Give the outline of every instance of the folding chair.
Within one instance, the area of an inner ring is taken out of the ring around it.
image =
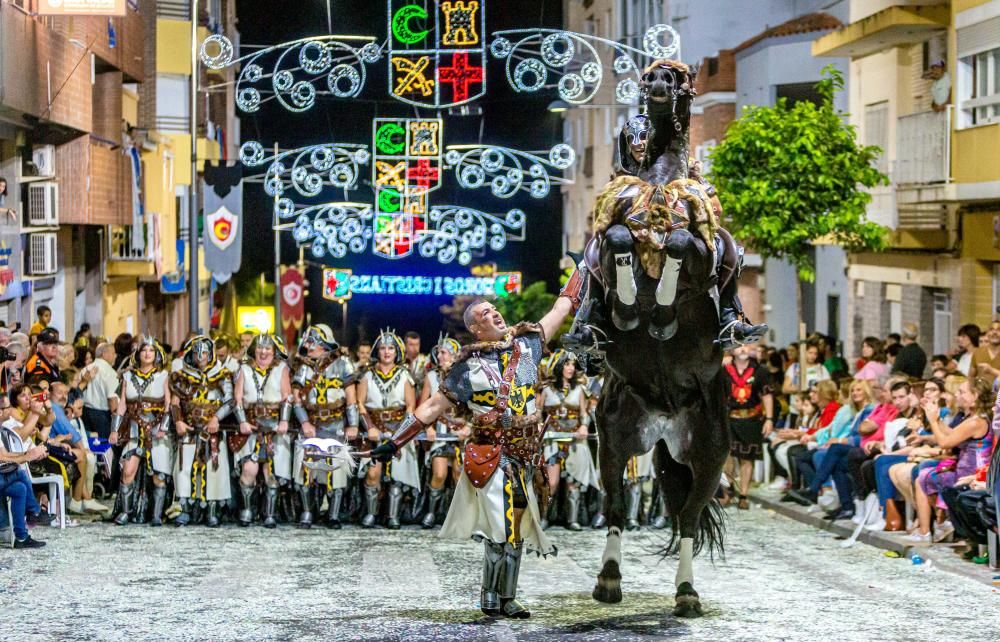
[[[32,478],[32,485],[47,485],[49,489],[49,513],[58,515],[60,528],[64,530],[66,521],[66,512],[65,497],[64,478],[60,475],[51,474]],[[57,513],[52,510],[53,502],[56,502]]]

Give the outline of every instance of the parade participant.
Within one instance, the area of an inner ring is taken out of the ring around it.
[[[626,465],[624,477],[626,508],[626,530],[633,531],[640,529],[639,514],[642,507],[643,486],[650,482],[654,478],[653,455],[653,448],[651,450],[641,455],[631,457]]]
[[[239,359],[234,354],[234,349],[237,344],[235,339],[227,335],[219,335],[215,340],[216,357],[223,366],[232,373],[238,372],[239,366]]]
[[[356,360],[354,364],[356,370],[361,370],[371,365],[372,344],[366,341],[362,341],[358,345],[356,352]]]
[[[544,481],[534,475],[540,459],[541,434],[536,396],[537,370],[546,336],[556,332],[564,319],[579,305],[583,281],[578,271],[570,280],[551,310],[537,324],[522,323],[510,328],[493,305],[480,299],[469,305],[464,312],[464,323],[477,342],[465,347],[438,390],[406,419],[391,440],[372,451],[375,458],[388,459],[455,405],[467,407],[472,414],[473,435],[465,446],[464,469],[441,534],[446,537],[483,540],[485,551],[481,590],[481,610],[488,615],[527,619],[531,613],[515,598],[522,555],[525,549],[544,555],[557,553],[540,527],[540,512],[534,484],[544,489]]]
[[[546,374],[549,381],[542,390],[543,428],[546,434],[544,451],[545,469],[550,495],[555,498],[561,477],[567,478],[567,502],[566,529],[576,531],[582,530],[579,521],[579,510],[582,492],[589,486],[599,487],[596,471],[587,442],[588,437],[589,415],[587,411],[588,402],[582,374],[578,370],[578,361],[574,355],[563,350],[558,350],[550,357]],[[560,434],[573,433],[573,438],[549,439],[552,433]]]
[[[402,340],[391,330],[384,330],[373,345],[377,360],[374,366],[368,369],[358,383],[357,400],[361,416],[367,428],[369,440],[376,443],[391,437],[403,419],[414,410],[416,394],[411,374],[404,366],[404,346]],[[419,491],[420,483],[418,464],[415,446],[408,444],[397,452],[396,457],[389,462],[370,461],[368,466],[364,489],[367,512],[361,523],[364,528],[371,528],[375,525],[384,463],[386,480],[389,484],[388,493],[389,501],[387,523],[388,529],[399,529],[401,524],[399,518],[404,485]]]
[[[221,436],[219,423],[233,411],[233,374],[218,362],[215,356],[213,340],[203,335],[197,335],[187,341],[182,348],[183,356],[180,369],[170,374],[170,390],[171,412],[178,442],[177,457],[174,475],[175,493],[180,502],[181,510],[174,523],[180,526],[190,524],[194,512],[207,508],[206,526],[219,527],[218,507],[220,502],[228,502],[231,497],[229,456],[226,448],[220,446]]]
[[[263,524],[265,528],[276,528],[277,522],[275,516],[279,487],[289,485],[292,477],[292,448],[288,430],[292,412],[290,371],[285,361],[287,354],[279,336],[259,333],[251,342],[247,352],[247,360],[241,366],[234,380],[235,394],[235,415],[239,423],[239,434],[230,436],[229,445],[234,454],[234,461],[240,470],[240,486],[242,505],[238,520],[241,526],[249,526],[253,519],[253,497],[258,475],[263,469],[265,492],[265,507]]]
[[[414,385],[417,390],[422,388],[424,379],[428,371],[432,366],[431,362],[428,356],[420,352],[421,344],[421,339],[419,334],[413,331],[408,331],[404,336],[406,365],[413,379]]]
[[[315,475],[304,464],[311,459],[306,454],[302,441],[312,438],[334,439],[342,443],[357,439],[359,416],[352,376],[355,370],[349,360],[339,356],[339,347],[329,326],[318,324],[309,327],[303,335],[298,352],[298,363],[291,382],[294,398],[294,413],[301,426],[300,437],[295,450],[294,481],[302,503],[302,511],[299,517],[299,528],[310,528],[313,522],[313,508],[319,510],[322,503],[322,495],[314,499],[314,492],[325,492],[328,503],[327,527],[341,529],[340,510],[345,490],[348,484],[348,471],[341,468],[322,475]]]
[[[460,451],[457,444],[448,437],[455,437],[460,443],[472,434],[461,412],[450,412],[442,415],[433,427],[429,428],[426,433],[427,441],[432,444],[428,453],[431,469],[431,476],[427,511],[422,521],[422,528],[429,529],[435,526],[445,491],[444,487],[446,482],[449,469],[452,469],[456,482],[460,472]],[[453,364],[461,349],[460,343],[444,335],[431,351],[430,356],[433,366],[427,373],[421,390],[420,403],[424,402],[437,390]]]
[[[753,325],[743,311],[737,289],[737,281],[742,265],[742,248],[736,248],[736,266],[723,266],[724,246],[732,241],[729,233],[717,225],[722,217],[722,209],[714,187],[702,176],[700,163],[690,158],[686,182],[689,195],[684,198],[698,202],[704,210],[703,215],[709,218],[709,227],[717,228],[713,236],[717,261],[715,271],[720,274],[725,269],[733,269],[735,278],[728,279],[719,294],[720,343],[727,349],[740,344],[758,342],[767,331],[767,324]],[[603,237],[618,213],[611,213],[618,205],[614,199],[635,196],[635,185],[642,170],[652,125],[649,115],[638,114],[627,121],[620,132],[614,154],[613,179],[598,201],[595,223],[599,237]],[[636,305],[630,292],[634,287],[631,274],[634,258],[631,253],[614,255],[621,282],[618,287],[622,290],[613,310],[614,323],[621,331],[635,328]],[[595,340],[591,332],[583,332],[569,336],[570,345],[593,345]],[[657,291],[657,302],[671,298],[664,293],[671,289],[664,278]],[[670,331],[666,330],[657,338],[670,338]],[[693,233],[696,224],[693,215],[690,227]]]
[[[591,427],[596,428],[595,413],[597,405],[604,383],[604,375],[602,373],[590,378],[587,389],[588,399],[588,409],[587,413],[589,418]],[[592,516],[591,527],[597,529],[605,527],[607,523],[605,512],[606,493],[601,485],[598,489],[598,503],[597,512]],[[599,448],[596,433],[593,450],[595,457]],[[598,481],[600,481],[600,472],[598,462],[595,460],[595,469]]]
[[[166,493],[166,482],[173,472],[173,439],[169,433],[171,396],[169,386],[169,374],[166,369],[167,356],[158,342],[147,335],[140,340],[138,347],[130,359],[128,369],[122,373],[117,411],[112,418],[111,445],[124,445],[121,457],[121,473],[117,504],[118,512],[114,520],[117,525],[125,525],[131,520],[137,523],[144,523],[147,505],[148,479],[152,481],[153,506],[150,526],[161,526]]]
[[[730,461],[726,472],[732,480],[736,461],[739,466],[738,510],[749,510],[748,492],[753,472],[754,462],[763,459],[763,441],[773,430],[773,398],[767,377],[756,360],[751,358],[751,349],[747,346],[739,346],[734,349],[732,362],[724,367],[729,405],[729,420],[732,437]]]

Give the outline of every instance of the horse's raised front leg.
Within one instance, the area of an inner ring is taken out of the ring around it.
[[[621,548],[622,534],[625,521],[625,503],[623,478],[625,463],[622,453],[615,452],[615,448],[610,442],[605,431],[599,447],[602,484],[606,494],[604,511],[608,522],[608,530],[605,548],[602,558],[602,568],[597,578],[597,583],[592,593],[594,600],[606,603],[618,603],[622,600],[620,567],[622,558]]]
[[[611,311],[611,317],[615,327],[622,331],[634,330],[639,324],[639,308],[637,300],[638,291],[633,264],[635,260],[634,243],[631,233],[627,227],[619,224],[609,227],[604,234],[604,241],[601,253],[602,270],[608,281],[608,295]]]

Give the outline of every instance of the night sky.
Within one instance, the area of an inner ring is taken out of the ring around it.
[[[330,142],[371,144],[371,119],[382,116],[435,117],[435,110],[413,108],[387,96],[386,58],[366,67],[370,75],[359,98],[348,100],[319,97],[317,105],[305,113],[291,114],[272,101],[253,114],[242,114],[242,141],[257,140],[269,150],[276,141],[284,148]],[[483,116],[449,117],[444,110],[444,145],[482,142],[526,150],[546,150],[561,140],[561,120],[545,108],[557,97],[553,91],[519,95],[508,88],[501,62],[488,55],[487,94],[477,102],[483,108]],[[447,171],[441,188],[432,194],[433,202],[468,206],[488,213],[500,213],[519,206],[528,216],[527,241],[510,243],[501,253],[491,252],[473,262],[495,261],[501,270],[522,270],[525,285],[544,279],[553,293],[558,286],[562,213],[558,186],[543,201],[520,195],[508,200],[494,197],[488,188],[474,191],[461,190]],[[330,323],[341,341],[353,346],[360,338],[371,339],[381,327],[392,325],[399,333],[412,329],[422,334],[425,349],[436,339],[443,323],[438,307],[451,301],[445,297],[356,295],[349,303],[349,319],[346,337],[342,329],[340,305],[322,299],[321,266],[312,263],[306,270],[311,289],[305,306],[313,321]],[[271,0],[242,0],[237,5],[241,43],[248,45],[274,44],[327,32],[326,3],[322,0],[276,3]],[[272,203],[260,184],[244,185],[245,228],[243,263],[238,279],[257,279],[263,271],[271,281],[274,267],[273,238],[270,234]],[[496,0],[487,6],[487,31],[534,27],[560,27],[562,2],[551,0]],[[387,260],[368,254],[349,254],[342,260],[324,259],[329,265],[354,269],[354,273],[469,276],[469,267],[420,258],[416,253],[402,260]],[[387,2],[383,1],[333,1],[333,34],[370,36],[383,43],[387,35]],[[364,175],[358,190],[348,193],[349,200],[373,202],[369,175]],[[299,252],[289,234],[283,238],[282,257],[285,264],[295,261]],[[330,200],[341,200],[343,193],[329,193]]]

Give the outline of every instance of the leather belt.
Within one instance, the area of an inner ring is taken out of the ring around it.
[[[763,413],[763,409],[761,403],[756,406],[751,408],[730,410],[729,417],[736,419],[747,419],[761,416]]]

